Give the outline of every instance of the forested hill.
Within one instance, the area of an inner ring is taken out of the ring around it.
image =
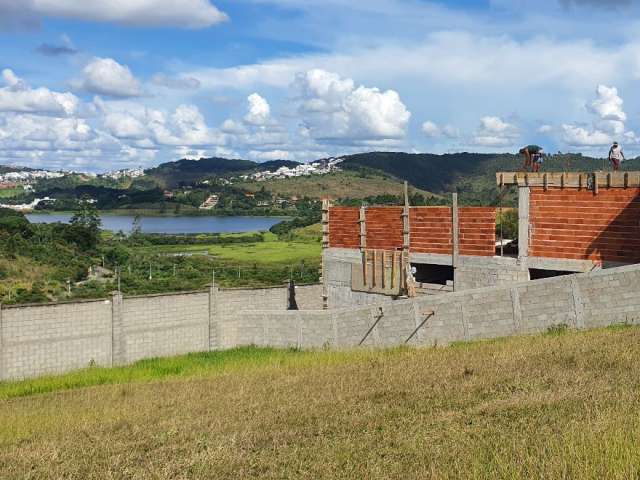
[[[406,180],[416,187],[436,193],[442,194],[455,191],[466,192],[474,192],[485,200],[489,192],[495,192],[495,173],[501,171],[517,171],[522,168],[523,156],[508,154],[490,154],[464,153],[437,155],[433,154],[416,154],[385,152],[374,152],[347,156],[341,166],[345,169],[358,171],[372,169],[382,171],[400,179]],[[542,171],[594,171],[609,167],[608,162],[578,154],[558,154],[545,158]],[[640,158],[622,163],[625,170],[640,170]]]
[[[164,187],[174,187],[180,184],[188,184],[209,176],[223,176],[247,172],[268,170],[273,171],[283,166],[291,168],[300,164],[297,162],[282,160],[271,161],[259,163],[248,160],[240,160],[214,157],[210,158],[203,158],[199,160],[191,160],[183,159],[178,161],[165,163],[144,172],[158,184]]]

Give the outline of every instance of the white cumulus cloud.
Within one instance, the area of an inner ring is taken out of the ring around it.
[[[505,121],[499,117],[495,116],[486,116],[481,118],[479,127],[476,131],[473,140],[475,144],[487,147],[503,147],[513,145],[519,136],[519,132],[516,126]]]
[[[35,113],[58,116],[66,116],[74,114],[78,108],[79,104],[79,99],[74,95],[70,93],[62,93],[54,92],[44,87],[32,89],[10,69],[4,69],[2,72],[2,77],[6,86],[0,89],[0,112],[12,112]]]
[[[458,129],[451,125],[445,125],[441,127],[434,122],[430,121],[427,121],[422,124],[422,130],[424,134],[428,137],[433,138],[438,138],[445,137],[451,139],[460,138],[460,133]]]
[[[314,69],[302,74],[298,74],[294,83],[294,88],[299,94],[299,105],[298,110],[309,136],[317,140],[349,144],[355,142],[399,139],[404,137],[411,114],[402,102],[398,93],[392,90],[382,91],[378,89],[361,86],[355,87],[354,80],[342,78],[337,74],[318,69]]]
[[[270,105],[265,98],[256,93],[252,93],[247,99],[248,103],[248,112],[244,119],[248,124],[258,126],[265,125],[269,122],[271,113]]]
[[[636,142],[636,137],[633,131],[627,131],[626,127],[627,115],[623,109],[624,100],[619,96],[617,88],[599,84],[596,90],[596,99],[586,106],[588,112],[594,115],[594,120],[591,126],[587,126],[579,124],[563,124],[561,130],[563,143],[573,147],[586,147],[605,146],[619,138],[623,138],[628,142]]]
[[[83,79],[72,83],[75,87],[93,93],[117,97],[133,97],[142,95],[140,83],[135,77],[127,66],[122,65],[113,59],[109,58],[95,58],[83,68]]]

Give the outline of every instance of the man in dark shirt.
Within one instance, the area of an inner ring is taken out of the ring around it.
[[[535,172],[539,171],[543,152],[543,148],[537,145],[529,145],[519,150],[519,153],[525,156],[525,161],[522,168],[526,170],[530,168]]]

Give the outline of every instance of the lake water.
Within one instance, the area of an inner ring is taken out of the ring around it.
[[[144,233],[178,234],[201,233],[235,233],[257,231],[264,231],[283,220],[282,218],[268,217],[243,217],[239,216],[231,217],[189,216],[157,217],[141,216],[141,228]],[[125,215],[121,216],[106,215],[101,216],[103,229],[114,231],[131,232],[134,216]],[[71,215],[59,214],[26,214],[30,222],[39,223],[69,222]]]

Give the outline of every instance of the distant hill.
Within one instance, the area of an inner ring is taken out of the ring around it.
[[[340,171],[322,175],[312,175],[281,179],[272,179],[264,181],[249,181],[240,183],[236,186],[255,192],[263,189],[276,195],[287,198],[294,196],[303,196],[313,199],[329,198],[336,199],[364,199],[370,197],[389,195],[394,196],[402,196],[403,190],[403,183],[396,178],[380,171],[371,170],[367,172],[345,171]],[[435,195],[430,192],[416,188],[410,188],[410,194],[419,194],[425,197],[431,197]]]
[[[191,160],[183,159],[178,161],[165,163],[145,171],[146,175],[160,186],[164,188],[177,186],[183,184],[188,184],[209,176],[222,176],[259,171],[274,171],[283,166],[291,168],[300,164],[299,162],[280,160],[259,163],[248,160],[230,159],[214,157],[197,160]]]
[[[517,171],[521,169],[523,160],[521,156],[509,154],[489,154],[467,153],[437,155],[433,154],[414,154],[390,152],[373,152],[343,157],[344,161],[340,166],[346,170],[359,171],[378,171],[409,182],[416,187],[442,195],[457,191],[465,203],[475,203],[494,204],[498,201],[498,192],[496,186],[495,173],[501,171]],[[578,154],[557,154],[546,159],[543,165],[543,171],[598,171],[609,167],[608,162]],[[623,163],[624,170],[640,170],[640,159],[635,159]],[[514,200],[507,198],[507,203]]]

